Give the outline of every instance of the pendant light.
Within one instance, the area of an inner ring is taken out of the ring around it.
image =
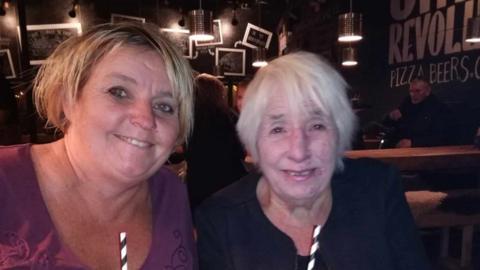
[[[253,59],[252,66],[255,67],[260,68],[268,65],[268,63],[266,60],[266,49],[263,47],[257,47],[253,52]],[[262,1],[257,1],[258,19],[258,24],[260,28],[262,24],[261,7],[261,5],[266,4],[266,2]]]
[[[199,9],[193,10],[189,12],[190,38],[195,41],[210,41],[214,39],[212,32],[213,28],[212,13],[211,11],[203,10],[202,7],[202,2],[203,1],[199,0]]]
[[[471,18],[468,19],[467,26],[466,37],[465,41],[469,42],[476,43],[480,42],[480,18],[478,15],[477,17]]]
[[[357,55],[356,48],[349,46],[342,49],[342,66],[356,66],[358,63],[357,59]]]
[[[269,64],[268,63],[266,60],[266,52],[265,48],[261,47],[263,48],[258,48],[254,50],[254,61],[252,62],[252,66],[255,67],[263,67]]]
[[[350,0],[350,7],[349,12],[339,15],[338,20],[339,18],[338,24],[339,22],[338,29],[338,42],[353,42],[358,41],[362,39],[362,14],[358,13],[352,13],[352,0]]]

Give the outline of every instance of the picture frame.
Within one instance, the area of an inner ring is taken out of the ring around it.
[[[127,21],[131,22],[144,23],[146,22],[146,19],[142,17],[138,17],[127,15],[115,13],[111,13],[111,23],[113,24]]]
[[[222,66],[223,74],[227,76],[245,76],[245,69],[246,51],[245,49],[229,48],[221,48],[217,47],[215,50],[215,66]]]
[[[71,37],[81,35],[82,32],[81,23],[63,23],[61,24],[52,24],[30,25],[26,25],[27,31],[28,55],[30,60],[29,61],[30,65],[39,65],[43,64],[45,60],[54,50],[59,44]]]
[[[218,45],[222,45],[223,43],[223,36],[222,23],[220,19],[216,19],[214,20],[213,21],[213,31],[214,39],[211,41],[195,41],[195,43],[196,47],[213,46]]]
[[[190,59],[194,58],[193,57],[193,42],[190,38],[190,31],[186,29],[168,28],[160,28],[161,33],[171,40],[171,41],[177,45],[177,46],[182,52],[185,58]]]
[[[253,49],[261,47],[268,49],[270,45],[270,44],[273,34],[272,32],[257,26],[250,23],[247,23],[247,25],[242,42],[242,45],[249,47]]]
[[[5,78],[10,79],[16,78],[16,75],[12,59],[11,54],[9,49],[0,49],[0,55],[2,63],[2,73],[4,74]]]

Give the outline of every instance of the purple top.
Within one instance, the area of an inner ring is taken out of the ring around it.
[[[0,269],[22,268],[29,269],[87,269],[61,241],[56,231],[40,192],[30,153],[30,144],[0,147]],[[185,186],[177,177],[166,168],[162,168],[149,180],[153,207],[153,222],[152,243],[147,257],[141,269],[152,269],[171,270],[176,269],[189,270],[198,268],[189,206]]]

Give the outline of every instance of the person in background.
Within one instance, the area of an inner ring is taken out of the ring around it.
[[[0,74],[0,145],[6,145],[19,143],[20,139],[19,129],[18,124],[18,113],[17,102],[13,91],[8,80],[6,78],[4,74],[1,71]],[[0,58],[0,71],[4,69],[3,68],[3,62]]]
[[[347,85],[338,72],[315,54],[304,52],[296,52],[277,58],[258,71],[247,90],[242,111],[237,126],[239,135],[261,173],[252,173],[208,199],[197,209],[195,222],[197,231],[200,269],[219,270],[247,269],[251,270],[270,269],[283,270],[306,269],[309,261],[314,226],[320,228],[318,239],[319,251],[314,253],[315,269],[415,270],[430,269],[411,214],[402,190],[398,173],[393,167],[370,159],[351,160],[343,157],[343,152],[349,148],[356,124],[356,120],[346,94]]]
[[[120,269],[119,232],[127,232],[128,267],[132,269],[197,269],[197,264],[190,210],[185,185],[175,176],[162,166],[176,145],[183,143],[190,133],[193,105],[193,81],[191,67],[172,43],[158,33],[158,28],[144,24],[123,23],[99,25],[59,45],[38,72],[34,86],[35,104],[40,115],[46,118],[49,124],[61,130],[65,137],[52,143],[37,145],[25,144],[0,148],[0,268],[57,269]]]
[[[241,144],[236,133],[235,126],[236,121],[234,113],[228,106],[224,96],[225,90],[222,82],[213,76],[208,74],[200,74],[195,79],[195,104],[194,129],[185,150],[185,157],[187,164],[187,169],[186,180],[188,188],[191,205],[193,209],[207,197],[215,192],[239,179],[247,173],[243,164],[244,152]]]
[[[480,150],[480,127],[478,127],[474,140],[474,143],[475,147],[479,148]]]
[[[235,109],[237,113],[240,113],[242,109],[243,104],[243,100],[247,87],[251,80],[250,78],[246,78],[238,83],[237,87],[235,103]]]
[[[449,128],[451,121],[448,117],[448,108],[435,97],[432,93],[431,85],[424,79],[420,78],[416,78],[410,82],[409,89],[409,96],[405,98],[399,107],[389,113],[384,123],[387,127],[391,127],[395,130],[386,138],[387,146],[400,148],[413,147],[422,147],[448,145],[451,132]]]

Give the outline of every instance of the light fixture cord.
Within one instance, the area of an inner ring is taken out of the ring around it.
[[[352,0],[350,0],[350,13],[352,13]]]
[[[260,28],[262,26],[261,17],[261,5],[257,0],[258,15],[258,22]]]
[[[202,0],[199,0],[199,8],[201,11],[202,7]]]

